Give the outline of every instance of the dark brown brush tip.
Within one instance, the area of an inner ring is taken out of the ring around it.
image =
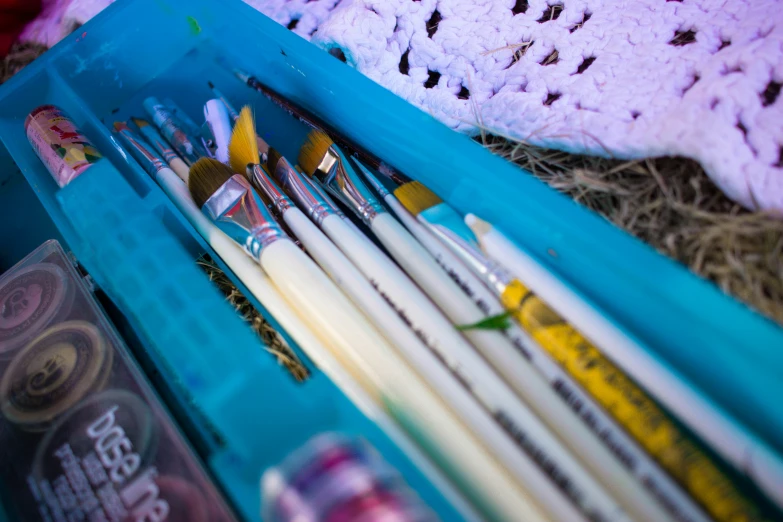
[[[235,174],[231,168],[217,160],[210,158],[201,158],[190,168],[188,182],[188,187],[194,202],[199,208],[229,179]]]
[[[267,162],[266,164],[269,172],[273,173],[276,168],[278,163],[283,156],[274,148],[270,147],[267,153]]]

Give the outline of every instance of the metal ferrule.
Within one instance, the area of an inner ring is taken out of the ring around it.
[[[305,183],[316,193],[322,198],[333,212],[342,219],[348,219],[339,207],[318,181],[313,178],[302,176]]]
[[[358,168],[362,174],[382,200],[391,194],[386,188],[368,168],[361,162],[357,156],[352,157],[354,163]]]
[[[154,149],[166,162],[170,164],[172,160],[180,157],[177,154],[173,149],[153,126],[149,125],[140,128],[140,131],[144,137]]]
[[[482,279],[485,283],[496,295],[500,296],[513,279],[506,270],[485,256],[478,246],[469,229],[470,236],[466,236],[464,232],[443,223],[428,219],[424,214],[429,212],[432,216],[432,211],[443,205],[439,205],[419,215],[419,221],[429,230],[477,275]],[[446,207],[451,214],[455,211]]]
[[[253,179],[254,184],[270,202],[277,213],[281,216],[289,209],[295,207],[290,198],[285,194],[270,176],[260,165],[247,165],[247,174]]]
[[[292,165],[283,156],[278,161],[273,173],[274,179],[278,181],[286,192],[296,202],[297,206],[315,222],[318,226],[322,225],[323,221],[327,216],[337,214],[332,206],[317,190],[313,190],[312,186],[304,175],[294,169]]]
[[[369,226],[378,214],[386,212],[384,208],[363,182],[356,171],[346,161],[336,145],[331,145],[321,162],[315,175],[329,193],[330,193],[356,213],[361,220]]]
[[[205,203],[202,207],[202,212],[210,218],[219,229],[244,248],[250,256],[259,261],[264,248],[278,240],[288,238],[249,183],[243,176],[235,174],[218,189]]]
[[[117,133],[120,139],[121,144],[126,148],[148,174],[154,179],[156,179],[158,172],[163,169],[168,167],[164,160],[157,155],[144,141],[142,138],[137,135],[129,128],[125,128]]]
[[[171,144],[174,149],[189,166],[192,166],[197,160],[206,155],[199,144],[177,125],[175,118],[167,107],[149,98],[144,101],[144,106],[155,124],[160,130],[164,138]]]

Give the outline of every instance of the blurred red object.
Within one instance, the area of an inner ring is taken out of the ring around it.
[[[4,57],[8,52],[15,41],[27,23],[33,20],[41,12],[41,0],[0,0],[0,57]]]

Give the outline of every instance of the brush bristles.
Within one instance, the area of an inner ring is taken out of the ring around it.
[[[282,157],[280,153],[276,149],[269,147],[267,154],[267,164],[266,162],[267,167],[270,172],[274,172],[276,168],[278,163]]]
[[[139,118],[132,117],[131,119],[137,127],[142,128],[148,126],[149,124],[146,120]]]
[[[123,130],[129,129],[128,125],[124,122],[116,122],[113,124],[115,131],[119,132]]]
[[[443,202],[443,200],[421,183],[417,181],[412,181],[401,186],[394,190],[394,194],[400,202],[411,214],[416,215]]]
[[[194,202],[199,208],[230,178],[235,174],[231,168],[217,160],[210,158],[201,158],[190,168],[188,182],[188,187]]]
[[[245,175],[249,164],[255,165],[260,163],[260,159],[253,115],[250,106],[244,106],[241,111],[238,120],[236,121],[229,145],[229,160],[231,168],[236,172]]]
[[[322,131],[314,129],[308,134],[307,139],[300,150],[298,161],[304,173],[312,177],[321,163],[328,150],[334,144],[330,137]]]

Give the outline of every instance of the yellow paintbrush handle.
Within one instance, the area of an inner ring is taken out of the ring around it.
[[[737,491],[730,479],[725,475],[688,435],[681,430],[657,404],[654,400],[577,330],[518,280],[514,280],[503,293],[502,302],[520,324],[547,353],[555,360],[638,441],[640,445],[718,521],[739,520],[752,520],[759,516],[758,509]]]

